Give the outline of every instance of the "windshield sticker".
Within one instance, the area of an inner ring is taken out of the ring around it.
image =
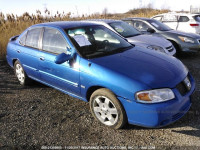
[[[124,30],[121,26],[120,26],[115,26],[115,30],[120,33],[125,31]]]
[[[151,23],[154,27],[159,28],[159,25],[153,22]]]
[[[91,44],[88,40],[84,35],[76,35],[72,38],[74,38],[77,43],[78,43],[80,47],[91,45]]]

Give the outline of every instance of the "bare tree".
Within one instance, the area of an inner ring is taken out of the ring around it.
[[[153,9],[153,4],[152,3],[148,3],[146,7],[149,9]]]

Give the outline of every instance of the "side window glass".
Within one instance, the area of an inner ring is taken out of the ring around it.
[[[150,28],[146,23],[139,21],[135,21],[134,20],[133,25],[137,30],[142,31],[147,31],[148,28]]]
[[[179,21],[180,22],[188,22],[189,20],[190,19],[186,16],[180,16]]]
[[[38,49],[39,48],[38,44],[39,36],[40,38],[41,28],[35,28],[30,30],[29,30],[27,34],[25,45],[33,48],[37,48]]]
[[[99,29],[94,31],[96,32],[93,34],[93,35],[96,41],[102,41],[102,37],[106,37],[105,38],[104,40],[108,40],[109,43],[119,43],[121,42],[117,40],[112,37],[113,36],[109,34],[104,31],[104,30]]]
[[[45,51],[46,51],[57,54],[63,53],[67,53],[67,47],[69,47],[66,41],[62,35],[59,31],[55,29],[45,28],[45,32],[44,30],[42,49]]]
[[[162,16],[158,16],[156,17],[152,18],[159,21],[162,21]]]
[[[21,45],[25,45],[26,40],[27,32],[26,33],[22,35],[19,41],[19,42]]]
[[[133,26],[133,25],[132,21],[130,21],[126,20],[125,22],[132,26]]]
[[[199,15],[192,17],[196,20],[194,21],[200,22],[200,15]]]
[[[177,22],[177,16],[173,15],[164,15],[163,20],[161,21],[166,22]]]

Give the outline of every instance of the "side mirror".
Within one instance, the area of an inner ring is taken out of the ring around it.
[[[67,54],[70,55],[71,55],[71,48],[67,47]]]
[[[71,55],[64,53],[60,53],[62,54],[57,55],[55,59],[55,63],[57,64],[61,64],[69,60],[70,60],[71,56]]]
[[[156,31],[153,29],[152,28],[148,28],[147,31],[147,32],[151,33],[155,33]]]

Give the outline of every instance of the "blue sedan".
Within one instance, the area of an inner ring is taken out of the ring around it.
[[[127,123],[148,127],[159,127],[167,125],[181,118],[189,109],[191,105],[191,101],[190,97],[195,88],[195,84],[193,78],[186,67],[179,60],[174,57],[152,51],[149,51],[144,48],[135,46],[129,43],[115,33],[104,26],[91,23],[81,22],[57,22],[40,24],[32,26],[25,30],[21,35],[12,37],[9,42],[7,48],[7,60],[10,66],[14,68],[15,75],[21,85],[31,84],[32,79],[57,89],[76,98],[89,102],[91,111],[93,115],[98,121],[107,126],[117,129],[121,128]]]

